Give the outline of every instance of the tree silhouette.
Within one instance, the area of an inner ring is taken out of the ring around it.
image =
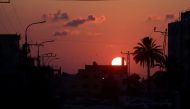
[[[155,64],[156,67],[157,65],[160,69],[160,71],[166,71],[167,72],[169,64],[168,56],[167,55],[163,55],[165,56],[162,56],[162,58],[159,63]]]
[[[137,95],[135,96],[139,95],[142,88],[142,85],[140,81],[141,77],[137,74],[133,73],[135,74],[132,74],[127,78],[124,80],[124,83],[127,84],[127,94],[129,94],[130,96]]]
[[[147,67],[147,82],[148,80],[147,84],[148,94],[150,95],[151,92],[150,87],[150,68],[154,66],[156,62],[159,63],[160,63],[161,59],[163,58],[162,55],[163,57],[162,49],[160,49],[160,45],[159,47],[155,42],[155,40],[154,40],[150,37],[145,37],[141,40],[142,41],[136,44],[138,45],[134,47],[134,59],[137,64],[139,64],[144,67],[145,63]]]

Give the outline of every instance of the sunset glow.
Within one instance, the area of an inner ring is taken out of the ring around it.
[[[47,22],[45,23],[32,26],[28,29],[28,40],[30,43],[43,42],[49,40],[56,40],[52,43],[45,44],[40,50],[41,53],[54,52],[61,60],[54,62],[57,66],[61,66],[65,71],[71,74],[75,74],[81,66],[94,60],[104,65],[111,64],[113,57],[121,55],[120,51],[128,51],[133,52],[133,47],[136,46],[137,42],[145,36],[151,34],[154,39],[156,40],[158,45],[162,45],[164,40],[161,34],[152,31],[156,25],[158,31],[163,31],[167,28],[167,24],[178,19],[179,17],[179,13],[189,8],[190,0],[11,0],[11,4],[1,4],[0,31],[3,34],[11,33],[10,34],[16,33],[21,34],[21,38],[20,43],[23,44],[24,42],[25,31],[27,26],[32,23],[45,20]],[[131,56],[131,71],[138,72],[141,76],[145,76],[143,68],[136,65]],[[31,53],[34,58],[36,55],[36,47],[31,47]],[[8,1],[6,0],[0,0],[1,1]]]
[[[0,100],[2,101],[0,107],[23,109],[30,106],[31,109],[39,108],[62,109],[156,109],[190,109],[189,99],[190,97],[190,69],[189,56],[190,52],[188,48],[190,33],[190,0],[0,0]]]
[[[112,60],[112,65],[115,66],[121,66],[122,64],[122,57],[117,57]],[[124,59],[124,65],[126,65],[126,61]]]

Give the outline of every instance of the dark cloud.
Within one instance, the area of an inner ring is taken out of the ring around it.
[[[94,21],[96,19],[95,16],[91,15],[89,15],[88,18],[88,20],[90,20]]]
[[[78,27],[78,26],[90,21],[95,21],[96,19],[96,17],[92,15],[89,15],[85,20],[84,18],[82,19],[77,18],[79,19],[75,19],[65,24],[66,27]]]
[[[85,23],[87,21],[84,19],[77,19],[73,20],[69,22],[64,26],[68,27],[78,27],[80,25]]]
[[[175,15],[173,14],[166,14],[165,19],[167,21],[171,21],[175,19]]]
[[[57,12],[57,14],[56,12],[53,16],[53,21],[64,20],[68,20],[69,18],[68,14],[60,11],[59,9]]]
[[[59,32],[61,31],[56,31],[54,34],[54,36],[67,36],[68,34],[68,32],[67,31],[63,31]]]
[[[162,21],[171,22],[177,19],[178,18],[176,14],[167,14],[163,16],[154,15],[150,15],[146,18],[146,22],[155,22]]]
[[[53,22],[64,20],[69,20],[69,15],[67,13],[63,12],[60,11],[62,10],[58,10],[55,14],[43,14],[42,17],[43,19],[48,20],[55,21]]]
[[[146,18],[146,22],[150,22],[161,21],[161,18],[158,16],[154,15],[150,15]]]

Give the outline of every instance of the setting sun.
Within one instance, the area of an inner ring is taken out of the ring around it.
[[[121,66],[122,64],[122,57],[117,57],[113,59],[111,64],[114,66]],[[124,65],[126,65],[126,61],[124,59]]]

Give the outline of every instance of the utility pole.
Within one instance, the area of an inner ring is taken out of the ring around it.
[[[156,27],[154,27],[154,32],[156,32],[160,33],[164,36],[163,47],[163,54],[165,57],[166,53],[165,54],[166,51],[166,47],[167,33],[167,29],[164,30],[166,31],[158,31]]]
[[[54,40],[50,40],[46,41],[39,43],[36,42],[36,44],[30,44],[28,45],[35,46],[37,47],[37,66],[40,66],[40,47],[44,46],[44,44],[50,42],[54,42]]]
[[[120,53],[126,55],[127,61],[127,72],[126,81],[127,79],[126,88],[126,92],[128,95],[128,78],[130,75],[130,55],[134,53],[130,53],[129,51],[125,52],[120,51],[122,52]]]
[[[44,66],[45,65],[44,62],[44,58],[46,57],[50,58],[51,57],[56,57],[56,54],[54,53],[47,53],[45,54],[44,54],[40,57],[42,57],[42,65]]]
[[[50,66],[50,64],[52,61],[60,59],[61,58],[55,58],[57,57],[53,58],[50,60],[49,59],[48,66]]]
[[[122,54],[126,55],[127,59],[127,66],[128,72],[127,76],[131,75],[130,74],[130,55],[134,53],[128,52],[130,51],[126,52],[122,52],[121,50],[121,54]]]

